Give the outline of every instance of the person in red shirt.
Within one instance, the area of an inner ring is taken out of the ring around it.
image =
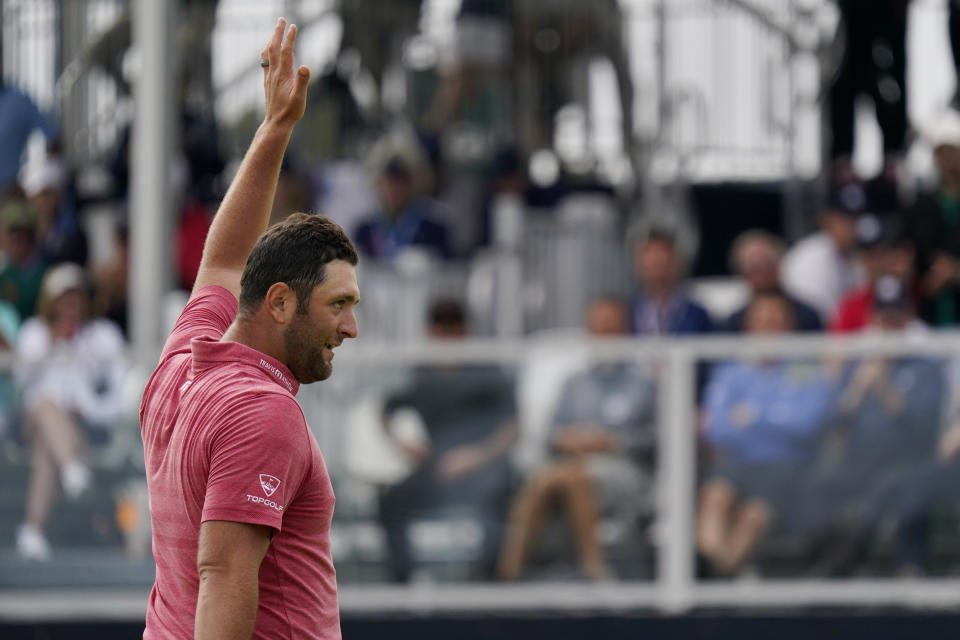
[[[829,331],[833,333],[845,333],[861,331],[872,324],[874,319],[874,290],[877,280],[883,276],[894,276],[910,290],[913,286],[915,253],[913,244],[900,230],[896,220],[890,216],[884,217],[867,214],[858,219],[856,232],[859,251],[866,281],[863,286],[852,291],[842,299],[829,325]]]
[[[149,600],[144,638],[287,638],[340,639],[336,579],[328,538],[335,499],[321,452],[295,397],[300,385],[331,376],[334,347],[358,334],[354,307],[360,300],[355,271],[357,252],[341,228],[325,217],[297,213],[263,233],[268,221],[282,159],[293,128],[304,112],[309,72],[305,66],[295,70],[292,56],[297,29],[280,20],[263,54],[266,115],[210,228],[192,296],[164,346],[159,364],[144,391],[140,413],[149,494],[156,578]]]

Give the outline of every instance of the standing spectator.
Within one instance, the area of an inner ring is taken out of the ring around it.
[[[857,99],[865,94],[871,98],[883,137],[884,166],[880,178],[890,186],[896,183],[899,164],[904,152],[907,127],[906,49],[905,45],[908,7],[910,0],[838,0],[846,47],[839,71],[830,88],[829,99],[832,131],[831,156],[834,162],[833,171],[834,184],[844,184],[856,180],[851,161],[854,145],[854,113]]]
[[[921,281],[920,317],[933,326],[953,326],[960,323],[960,112],[950,110],[938,120],[930,134],[939,175],[939,183],[935,192],[920,195],[908,214],[911,235],[916,245],[918,274]]]
[[[510,466],[506,456],[517,436],[514,382],[498,368],[487,366],[456,367],[434,366],[419,369],[410,388],[388,399],[385,406],[385,425],[392,413],[402,409],[413,409],[419,414],[429,435],[429,449],[399,445],[417,465],[413,474],[402,482],[384,490],[379,500],[379,517],[387,538],[391,579],[401,583],[409,580],[413,564],[407,538],[407,527],[417,514],[452,506],[471,505],[477,509],[484,535],[480,557],[475,570],[479,577],[490,578],[498,544],[503,502],[510,480]],[[435,340],[463,340],[467,334],[466,320],[461,304],[449,299],[434,301],[430,313],[430,337]]]
[[[866,195],[860,186],[851,184],[840,188],[832,194],[820,219],[821,230],[801,240],[786,253],[782,265],[782,282],[786,292],[815,308],[824,319],[832,317],[839,302],[845,294],[856,287],[860,278],[855,253],[855,234],[857,217],[866,207]]]
[[[0,201],[14,187],[17,176],[20,170],[23,154],[30,136],[35,130],[40,129],[49,143],[53,143],[57,135],[57,128],[51,120],[42,114],[35,104],[27,95],[3,82],[0,77]],[[0,52],[0,69],[2,69],[2,52]]]
[[[751,294],[780,289],[780,265],[784,250],[783,243],[774,235],[762,230],[751,230],[743,233],[734,241],[731,251],[731,265],[734,272],[738,273],[748,287]],[[797,331],[822,331],[823,324],[818,312],[810,306],[790,297]],[[721,327],[726,332],[738,333],[744,330],[744,321],[749,303],[732,314]]]
[[[80,224],[76,210],[68,193],[65,171],[61,162],[53,157],[42,162],[26,166],[23,173],[22,185],[31,206],[37,215],[37,241],[40,250],[48,264],[71,262],[82,266],[86,265],[88,254],[87,237]]]
[[[836,383],[831,374],[824,375],[817,364],[774,359],[762,362],[733,362],[717,366],[711,375],[704,399],[704,437],[715,455],[714,469],[701,489],[697,528],[697,548],[718,572],[726,574],[736,572],[772,525],[777,514],[788,508],[796,495],[796,484],[815,455],[828,413],[835,399]],[[757,293],[748,308],[745,320],[746,332],[752,335],[782,334],[794,329],[793,304],[783,294],[772,291]]]
[[[912,294],[915,253],[912,242],[901,233],[896,220],[891,217],[882,218],[869,214],[861,217],[857,224],[858,253],[861,257],[866,282],[863,286],[848,293],[841,301],[829,327],[831,332],[840,333],[859,331],[869,327],[874,321],[874,289],[877,282],[882,276],[891,276],[903,283]]]
[[[5,264],[0,271],[0,298],[14,305],[22,320],[34,315],[42,281],[48,265],[37,246],[36,239],[37,218],[35,213],[26,202],[15,200],[5,204],[0,212],[0,231],[2,235]]]
[[[16,350],[16,379],[22,395],[27,440],[32,448],[32,467],[27,493],[26,519],[18,534],[17,547],[23,558],[46,561],[50,555],[49,545],[43,533],[55,499],[58,474],[65,495],[75,499],[90,487],[92,473],[81,461],[81,451],[86,442],[108,439],[109,430],[126,409],[123,387],[126,370],[124,341],[119,329],[109,321],[89,317],[88,285],[83,270],[76,265],[64,264],[52,268],[43,280],[38,315],[23,324]]]
[[[451,253],[446,226],[433,219],[431,204],[418,193],[420,178],[416,173],[415,163],[399,154],[395,154],[384,163],[377,180],[377,191],[380,203],[379,209],[357,227],[354,237],[358,249],[372,259],[391,260],[410,247],[418,247],[433,253],[438,257],[449,258]]]
[[[668,232],[653,230],[643,239],[635,245],[634,260],[634,274],[642,290],[632,300],[632,328],[636,334],[670,335],[682,335],[706,333],[712,330],[712,321],[706,309],[691,299],[681,287],[683,262],[674,236]]]
[[[650,489],[643,463],[648,462],[654,440],[654,422],[656,414],[656,386],[646,370],[634,363],[603,363],[570,377],[564,384],[550,434],[551,458],[547,465],[535,472],[518,495],[512,507],[507,538],[500,559],[498,573],[502,579],[513,580],[521,575],[541,529],[554,506],[559,505],[567,517],[576,543],[580,570],[587,578],[600,579],[610,574],[598,536],[597,525],[600,516],[615,513],[628,520],[637,515],[637,505],[643,500],[637,494]],[[629,314],[625,302],[615,298],[598,298],[591,302],[586,313],[587,330],[592,338],[619,338],[629,335]]]

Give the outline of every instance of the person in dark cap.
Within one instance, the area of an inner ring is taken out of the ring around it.
[[[838,402],[835,422],[838,426],[834,442],[838,462],[819,480],[808,497],[815,508],[817,527],[826,527],[836,532],[834,541],[817,562],[816,573],[833,575],[847,575],[854,570],[869,548],[868,542],[882,519],[894,505],[892,498],[918,468],[928,465],[937,447],[943,402],[947,389],[943,361],[927,357],[908,356],[904,357],[868,357],[857,362],[847,376],[847,382]],[[917,316],[909,287],[897,277],[881,276],[873,286],[874,310],[870,330],[885,335],[895,336],[926,331]]]
[[[790,295],[816,308],[824,319],[832,317],[841,298],[858,284],[859,279],[855,253],[856,245],[856,220],[866,207],[866,195],[859,185],[849,184],[833,192],[820,217],[821,230],[799,241],[784,257],[782,267],[782,284]]]
[[[449,258],[451,254],[447,228],[433,218],[431,208],[428,202],[418,196],[418,179],[415,163],[400,154],[394,154],[384,162],[377,180],[377,189],[380,205],[379,209],[358,226],[354,235],[355,244],[362,254],[375,259],[392,260],[404,250],[414,246],[422,248],[441,258]]]
[[[872,323],[874,310],[874,287],[882,276],[891,276],[903,283],[908,291],[913,295],[914,264],[915,252],[913,243],[903,232],[896,217],[865,214],[858,220],[856,230],[858,252],[864,272],[865,284],[847,294],[840,303],[829,327],[831,332],[842,333],[864,330]]]

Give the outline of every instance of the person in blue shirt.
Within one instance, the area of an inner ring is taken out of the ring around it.
[[[641,290],[631,301],[632,331],[637,334],[660,335],[683,335],[709,333],[713,328],[713,323],[707,311],[685,293],[680,285],[682,273],[682,260],[674,237],[671,233],[659,230],[653,230],[635,246],[634,263],[634,272]]]
[[[17,89],[6,84],[0,78],[0,151],[0,197],[9,192],[16,184],[17,176],[21,166],[22,156],[30,137],[35,130],[41,130],[49,143],[55,142],[58,134],[55,124],[43,114],[29,96]]]
[[[447,227],[433,219],[430,202],[417,196],[415,169],[408,162],[398,155],[387,160],[377,182],[377,189],[381,208],[359,225],[353,237],[359,251],[370,258],[381,260],[393,260],[405,249],[416,246],[434,254],[434,257],[449,258],[451,253]]]
[[[736,572],[770,527],[778,511],[794,497],[797,478],[815,457],[838,389],[838,374],[832,370],[825,372],[818,363],[776,359],[765,361],[736,361],[718,365],[711,375],[703,404],[703,437],[714,455],[714,466],[701,490],[697,526],[697,544],[700,552],[722,575]],[[744,327],[749,334],[778,334],[792,331],[795,326],[792,301],[779,291],[756,292],[747,310]]]

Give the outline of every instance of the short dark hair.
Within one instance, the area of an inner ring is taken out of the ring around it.
[[[466,321],[466,315],[462,304],[458,300],[448,297],[440,297],[432,302],[428,313],[429,321],[431,326],[447,327],[461,327],[465,325]]]
[[[258,239],[247,260],[241,279],[241,291],[239,299],[239,311],[241,315],[252,312],[262,301],[271,286],[279,282],[287,284],[298,298],[297,310],[301,313],[306,313],[310,296],[314,288],[325,280],[325,265],[336,260],[343,260],[355,266],[358,262],[358,254],[353,244],[341,227],[325,216],[296,213],[268,228]]]

